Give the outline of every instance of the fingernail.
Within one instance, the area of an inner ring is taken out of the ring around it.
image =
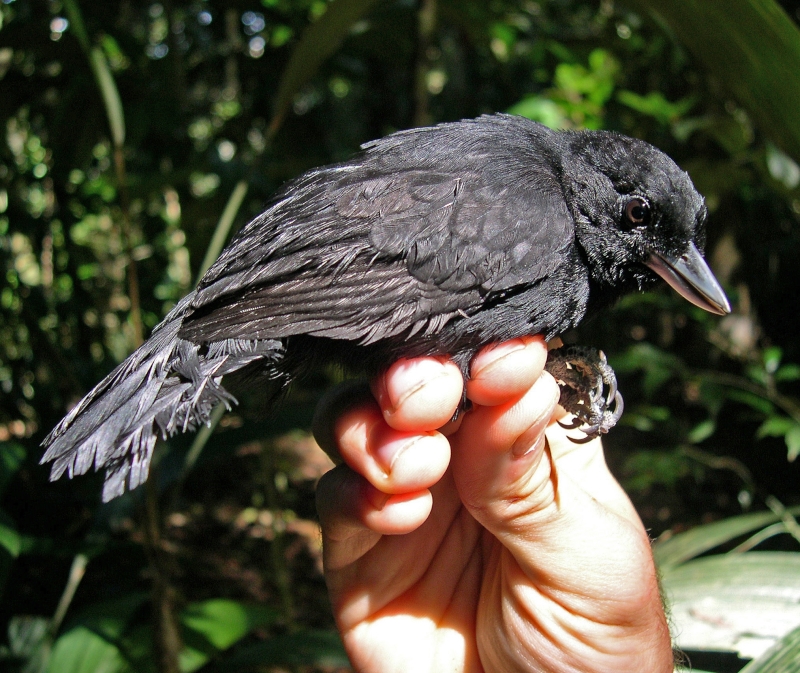
[[[471,371],[472,378],[477,378],[488,371],[499,362],[511,354],[525,349],[527,343],[521,338],[511,340],[495,345],[483,350],[475,359],[472,366]]]
[[[529,439],[524,436],[518,439],[511,448],[512,458],[517,459],[529,454],[543,449],[546,439],[544,432],[544,428],[541,428],[541,433],[533,444],[529,444]]]
[[[391,403],[388,396],[388,392],[386,388],[386,372],[370,382],[370,388],[381,410],[387,407]]]
[[[371,452],[376,461],[387,475],[390,473],[398,457],[408,448],[414,444],[420,439],[419,434],[411,437],[406,433],[401,433],[394,431],[387,431],[384,425],[380,430],[380,436],[372,438],[371,445],[375,447]]]
[[[393,365],[387,374],[382,377],[383,381],[379,388],[378,393],[386,396],[384,400],[378,399],[382,407],[389,412],[393,412],[415,393],[435,379],[440,377],[446,373],[445,365],[439,360],[432,358],[410,360],[400,360]]]

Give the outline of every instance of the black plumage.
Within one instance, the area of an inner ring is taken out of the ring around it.
[[[468,360],[482,344],[540,332],[550,338],[577,325],[585,316],[630,291],[644,288],[659,274],[690,300],[719,314],[728,311],[727,300],[699,254],[706,211],[687,174],[662,153],[646,143],[608,132],[556,132],[523,118],[497,115],[403,132],[369,143],[350,161],[313,170],[288,183],[262,213],[241,230],[194,290],[172,310],[146,343],[96,387],[47,437],[44,461],[54,461],[50,478],[84,473],[92,466],[106,469],[105,501],[143,482],[157,436],[191,429],[206,421],[214,404],[235,402],[221,385],[222,376],[245,368],[288,382],[312,361],[330,357],[375,372],[400,356],[451,354],[468,376]]]

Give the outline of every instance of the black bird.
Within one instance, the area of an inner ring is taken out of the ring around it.
[[[645,142],[604,131],[557,132],[523,118],[501,114],[396,133],[363,146],[363,151],[348,161],[310,171],[287,184],[262,213],[242,229],[192,292],[169,313],[147,342],[94,388],[46,438],[43,462],[53,461],[51,479],[105,468],[104,501],[144,482],[158,433],[166,437],[206,422],[214,405],[236,402],[220,383],[231,372],[260,373],[286,383],[311,364],[331,358],[375,373],[402,355],[451,354],[467,376],[470,358],[484,344],[540,332],[550,338],[577,325],[584,317],[631,291],[643,289],[660,276],[691,302],[718,315],[730,312],[726,297],[701,255],[706,208],[690,179],[670,158]],[[613,378],[610,394],[577,411],[581,419],[594,424],[590,432],[603,431],[615,422]],[[601,362],[589,368],[607,379]],[[570,369],[555,357],[553,369]]]

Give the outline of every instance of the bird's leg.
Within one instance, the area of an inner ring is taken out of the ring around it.
[[[463,385],[461,399],[459,405],[455,410],[450,422],[455,422],[464,414],[468,412],[472,409],[472,401],[467,396],[467,383],[471,377],[470,366],[473,353],[466,352],[455,356],[454,355],[453,360],[457,365],[461,371],[463,380]]]
[[[472,409],[473,405],[471,400],[466,397],[466,385],[462,393],[462,397],[461,401],[459,405],[455,410],[449,422],[451,423],[456,421],[464,414],[468,412]]]
[[[574,428],[584,425],[581,429],[586,435],[586,440],[608,432],[617,422],[622,415],[623,407],[622,397],[617,389],[616,377],[603,352],[581,347],[566,347],[549,351],[546,369],[555,379],[561,388],[560,405],[575,416],[575,421],[571,424],[563,427]]]

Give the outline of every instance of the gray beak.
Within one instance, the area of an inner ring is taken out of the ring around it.
[[[696,246],[691,242],[688,252],[678,258],[672,258],[655,253],[652,254],[646,264],[682,296],[693,304],[714,314],[723,315],[730,313],[730,304],[724,292]]]

